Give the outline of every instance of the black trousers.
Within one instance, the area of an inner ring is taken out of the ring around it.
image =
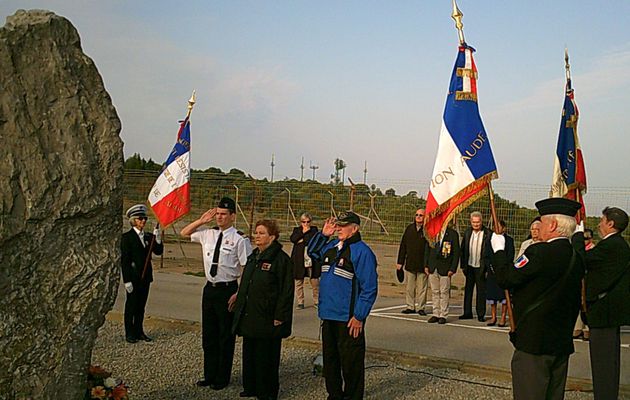
[[[463,311],[464,315],[472,315],[472,300],[474,287],[476,286],[476,306],[477,316],[481,318],[485,317],[486,307],[486,281],[485,274],[481,274],[481,268],[474,268],[469,266],[465,273],[466,280],[465,283],[464,302]]]
[[[567,376],[569,355],[558,356],[546,355],[536,355],[521,351],[515,349],[511,363],[513,390],[513,395],[515,400],[562,400],[564,397],[564,392]]]
[[[141,284],[139,283],[134,283],[132,292],[126,294],[126,299],[125,303],[124,316],[125,334],[127,338],[138,338],[144,334],[143,327],[143,322],[148,295],[149,293],[150,283]]]
[[[353,338],[349,333],[347,322],[324,320],[322,324],[323,359],[323,371],[329,400],[358,400],[363,398],[365,382],[364,375],[365,341],[364,329],[357,338]]]
[[[204,379],[212,384],[220,386],[226,386],[230,383],[235,344],[235,336],[232,332],[233,313],[228,311],[228,300],[239,289],[236,280],[227,286],[218,286],[214,287],[208,282],[203,289],[202,304],[202,345],[204,353]]]
[[[279,388],[279,372],[281,348],[281,338],[255,338],[243,337],[242,358],[242,371],[243,387],[245,392],[256,395],[259,399],[277,399]]]
[[[620,327],[598,328],[590,327],[590,339],[589,343],[592,375],[594,399],[599,400],[618,399],[620,373]]]

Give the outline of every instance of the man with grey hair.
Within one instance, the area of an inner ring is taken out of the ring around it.
[[[541,242],[528,248],[513,264],[506,255],[504,235],[492,234],[491,245],[494,252],[493,261],[498,284],[502,287],[511,291],[514,308],[513,312],[515,328],[509,335],[515,349],[511,364],[514,399],[563,399],[568,367],[569,355],[575,352],[572,337],[573,327],[579,311],[581,291],[581,280],[584,274],[583,259],[574,251],[569,239],[576,226],[575,216],[581,207],[580,203],[565,198],[550,198],[536,202],[541,218],[540,234]]]
[[[460,264],[465,276],[465,285],[463,307],[463,313],[458,319],[473,319],[472,304],[473,292],[476,287],[476,310],[478,321],[485,322],[486,300],[486,274],[490,260],[490,248],[488,245],[491,235],[491,231],[483,225],[482,215],[479,211],[475,211],[470,214],[470,225],[464,232],[460,248],[461,250],[461,257]]]

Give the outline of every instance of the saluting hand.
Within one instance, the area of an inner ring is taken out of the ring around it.
[[[348,321],[347,327],[349,327],[349,333],[353,338],[357,338],[361,332],[362,331],[363,323],[355,318],[356,317],[352,317],[349,322]]]
[[[216,214],[217,211],[216,208],[212,208],[204,213],[199,219],[203,224],[211,222],[214,218]]]
[[[326,219],[322,228],[322,234],[327,237],[331,236],[335,231],[336,229],[336,218],[332,217]]]

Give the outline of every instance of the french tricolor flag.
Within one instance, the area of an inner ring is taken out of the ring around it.
[[[161,226],[165,228],[186,214],[190,211],[190,125],[189,116],[181,123],[177,136],[177,140],[161,172],[149,194],[149,203]]]
[[[451,78],[439,139],[438,150],[428,193],[424,227],[425,235],[431,243],[437,243],[453,216],[485,193],[489,181],[498,177],[497,170],[489,140],[480,117],[477,102],[477,70],[473,57],[474,48],[464,44],[459,46],[458,54]]]

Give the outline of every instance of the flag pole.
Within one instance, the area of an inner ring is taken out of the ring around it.
[[[152,256],[152,251],[154,246],[155,240],[155,235],[153,235],[149,246],[149,250],[146,257],[141,278],[144,279],[146,274],[147,268]],[[189,118],[192,112],[194,105],[196,102],[196,92],[194,89],[188,102],[186,118],[187,119]],[[155,228],[159,230],[159,221]]]
[[[461,46],[466,45],[464,36],[462,18],[463,18],[463,14],[459,9],[457,5],[456,0],[452,0],[453,10],[453,12],[451,16],[455,21],[455,25],[458,31],[459,42]]]

